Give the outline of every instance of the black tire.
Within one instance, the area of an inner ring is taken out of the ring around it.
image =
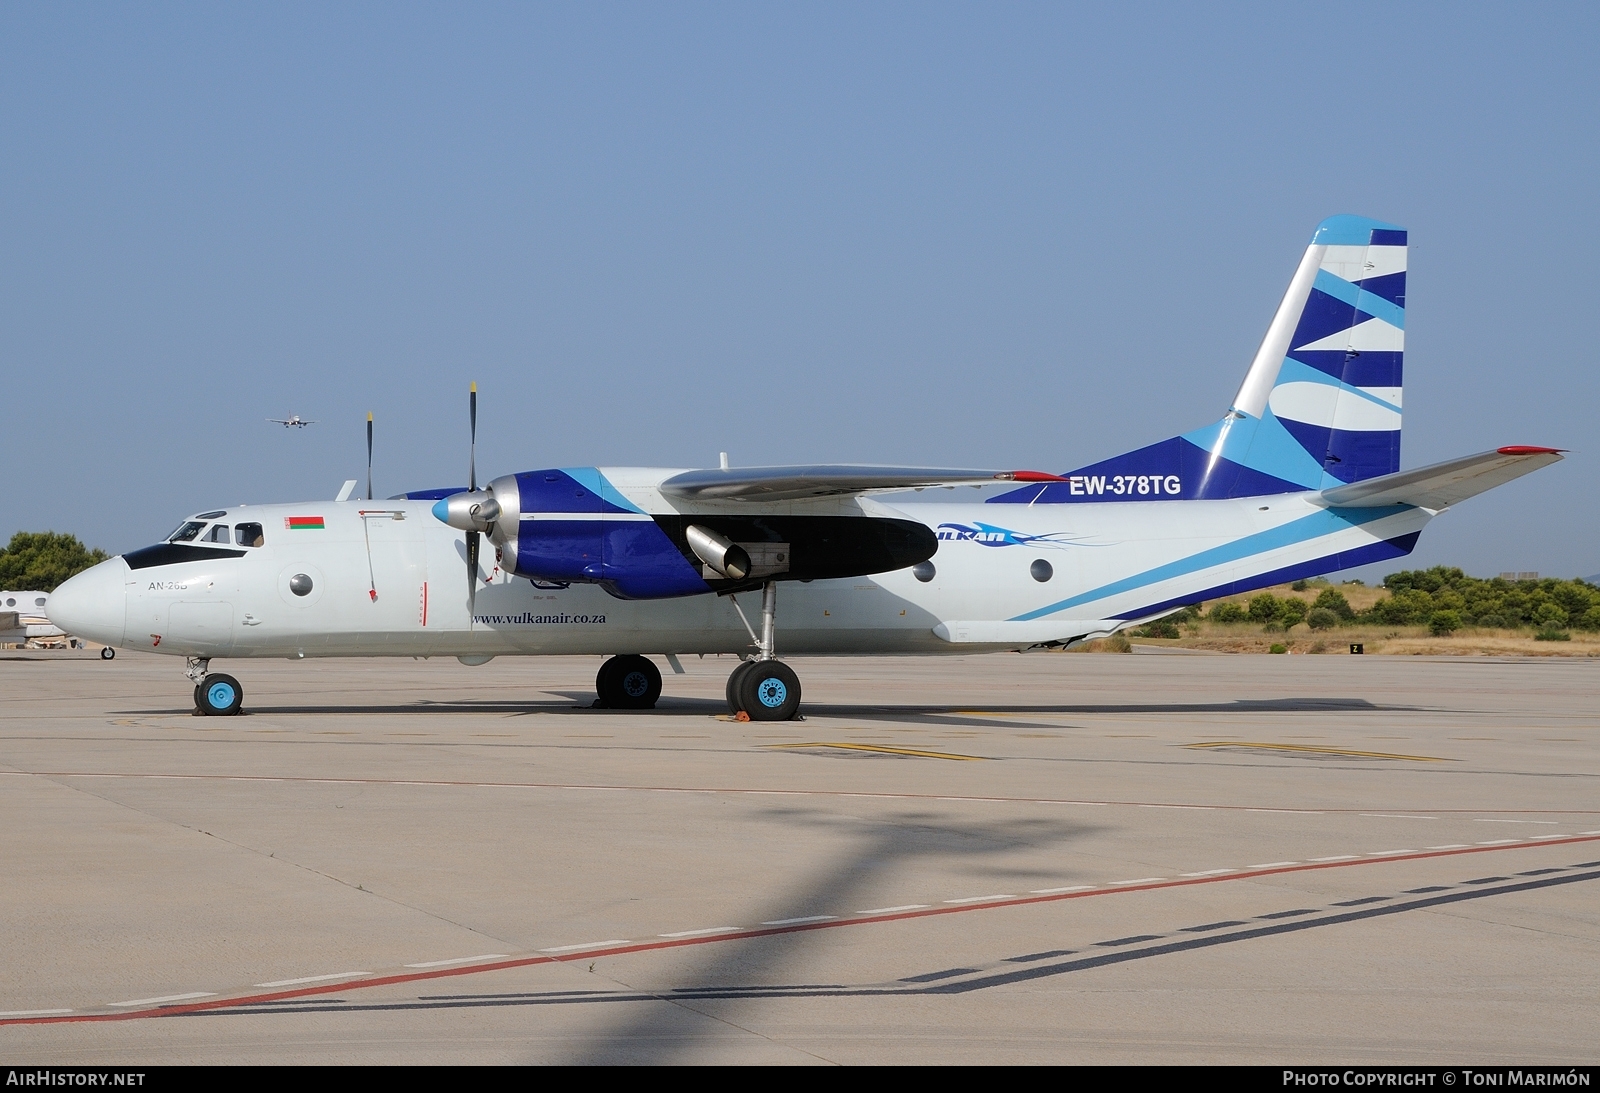
[[[207,716],[235,716],[241,708],[243,692],[238,680],[231,676],[220,674],[208,674],[197,688],[198,708]]]
[[[636,655],[619,655],[608,660],[597,675],[597,691],[601,707],[617,709],[649,709],[654,707],[662,691],[662,678],[658,669],[648,658]]]
[[[618,689],[615,679],[617,669],[622,658],[614,656],[604,661],[597,672],[595,685],[597,694],[596,705],[601,708],[614,708]]]
[[[108,646],[102,648],[100,652],[101,659],[108,660],[114,659],[115,655],[115,649]]]
[[[801,688],[797,675],[784,663],[774,660],[754,662],[740,681],[741,707],[753,721],[780,721],[792,719],[797,712],[801,697]]]
[[[725,693],[730,714],[736,714],[743,709],[740,687],[744,676],[753,665],[753,661],[741,661],[731,672],[726,684]]]

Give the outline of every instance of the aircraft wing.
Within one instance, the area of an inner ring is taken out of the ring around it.
[[[1362,508],[1404,504],[1437,511],[1562,459],[1561,450],[1534,446],[1507,446],[1496,450],[1456,459],[1413,470],[1394,473],[1324,490],[1320,496],[1331,506]]]
[[[674,475],[659,484],[662,495],[683,500],[779,501],[943,486],[980,485],[1013,482],[1057,482],[1065,479],[1045,472],[926,468],[842,464],[838,465],[807,465],[694,470]]]

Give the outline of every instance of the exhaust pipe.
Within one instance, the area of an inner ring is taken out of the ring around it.
[[[686,538],[695,555],[714,571],[731,580],[742,580],[749,576],[752,566],[749,554],[741,547],[721,535],[698,525],[690,525],[686,530]]]

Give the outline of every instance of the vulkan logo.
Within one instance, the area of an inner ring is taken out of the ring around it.
[[[942,541],[968,541],[991,547],[1000,547],[1016,545],[1053,546],[1068,546],[1071,540],[1059,532],[1045,535],[1032,535],[977,522],[972,526],[953,523],[942,523],[936,530],[936,537]]]

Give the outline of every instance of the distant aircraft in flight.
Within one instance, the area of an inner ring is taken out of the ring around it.
[[[292,427],[299,428],[303,428],[311,424],[317,423],[316,420],[302,420],[298,414],[294,414],[288,419],[265,419],[272,423],[281,424],[287,428]]]

